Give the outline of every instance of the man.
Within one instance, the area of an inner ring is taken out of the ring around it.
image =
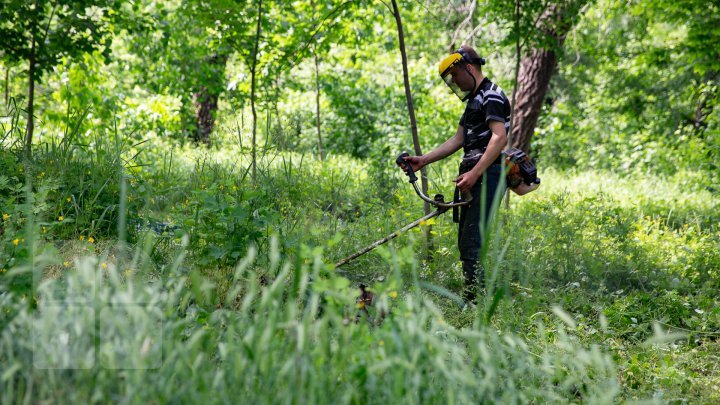
[[[503,91],[482,74],[482,66],[485,62],[473,48],[464,45],[444,59],[439,65],[439,72],[444,81],[462,101],[467,101],[466,107],[454,136],[435,149],[425,155],[407,157],[406,160],[416,171],[429,164],[447,157],[462,148],[465,153],[456,182],[456,196],[458,190],[463,193],[471,192],[473,198],[470,204],[461,208],[458,223],[458,244],[465,282],[464,298],[468,302],[474,302],[477,290],[484,287],[484,276],[479,257],[488,223],[494,207],[505,189],[505,181],[500,181],[502,175],[501,154],[507,143],[507,132],[509,128],[511,108],[510,103]]]

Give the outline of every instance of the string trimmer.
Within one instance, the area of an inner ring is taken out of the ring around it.
[[[452,208],[463,206],[469,204],[472,198],[470,192],[460,196],[459,199],[451,202],[445,202],[443,194],[436,194],[433,199],[424,194],[417,183],[418,179],[411,166],[406,162],[404,158],[410,155],[406,152],[402,152],[396,160],[396,164],[404,170],[417,195],[423,200],[437,208],[432,212],[397,230],[384,238],[377,241],[371,244],[359,251],[343,259],[335,264],[335,269],[351,261],[385,243],[395,238],[401,234],[436,216],[444,213]]]

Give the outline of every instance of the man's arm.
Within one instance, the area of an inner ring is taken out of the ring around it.
[[[461,149],[464,141],[464,129],[460,124],[456,132],[456,133],[442,144],[433,150],[421,156],[412,156],[404,159],[410,163],[414,171],[416,171],[429,164],[447,157]]]
[[[464,192],[470,190],[481,176],[487,169],[500,155],[507,142],[507,138],[504,123],[499,121],[489,121],[488,125],[492,134],[490,141],[482,157],[470,171],[456,178],[457,185],[460,190]]]

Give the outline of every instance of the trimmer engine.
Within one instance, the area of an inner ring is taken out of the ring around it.
[[[505,156],[505,163],[508,168],[507,177],[507,186],[512,189],[517,187],[524,183],[527,185],[539,184],[540,180],[537,176],[537,168],[530,158],[522,150],[515,148],[511,148],[503,152]]]

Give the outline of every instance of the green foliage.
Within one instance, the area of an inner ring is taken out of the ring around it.
[[[65,57],[73,57],[101,48],[109,52],[109,30],[108,19],[112,17],[117,2],[113,0],[94,0],[78,1],[48,0],[28,2],[21,0],[4,0],[0,9],[0,35],[4,38],[2,48],[4,59],[16,62],[28,61],[33,52],[37,65],[36,78],[41,78],[42,73],[50,70]],[[33,50],[33,43],[38,48]]]
[[[717,182],[718,138],[718,65],[704,63],[706,56],[713,60],[717,13],[707,12],[703,2],[691,2],[678,7],[683,9],[682,13],[670,11],[664,2],[626,3],[603,1],[590,8],[567,41],[568,51],[553,90],[554,103],[539,124],[537,142],[539,155],[564,167],[571,166],[649,170],[667,175],[679,170],[707,170],[709,183]],[[684,23],[690,20],[695,21],[689,27]]]

